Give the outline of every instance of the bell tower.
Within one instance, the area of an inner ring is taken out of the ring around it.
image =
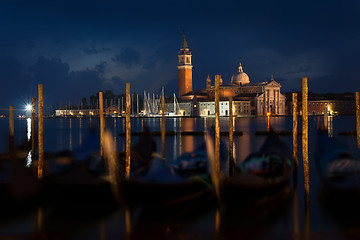
[[[178,55],[178,69],[179,83],[178,81],[179,87],[179,98],[180,98],[187,93],[192,91],[192,65],[191,58],[192,56],[187,43],[185,35],[185,31],[183,29],[183,38],[182,45],[180,51]]]

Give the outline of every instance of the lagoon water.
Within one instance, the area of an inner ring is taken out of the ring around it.
[[[104,211],[101,206],[93,207],[84,206],[71,209],[56,209],[46,208],[42,209],[41,229],[39,231],[39,208],[24,213],[14,219],[0,219],[0,238],[5,237],[48,236],[58,239],[125,239],[129,237],[126,233],[131,232],[130,238],[153,239],[167,238],[172,239],[232,239],[236,238],[253,239],[285,239],[302,238],[306,236],[307,226],[304,210],[304,203],[303,172],[301,157],[301,136],[298,135],[298,186],[296,194],[293,190],[291,197],[279,207],[273,208],[268,206],[264,209],[247,212],[226,211],[217,209],[215,205],[202,203],[196,206],[184,206],[180,209],[132,209],[130,215],[125,214],[128,210],[121,208],[111,211]],[[321,187],[314,164],[314,153],[316,149],[316,124],[318,117],[309,116],[309,151],[310,173],[310,236],[315,239],[343,239],[360,237],[360,231],[357,227],[360,220],[342,224],[342,219],[332,216],[331,211],[323,206],[327,200],[320,197]],[[44,148],[46,152],[57,152],[65,150],[75,150],[85,144],[92,128],[99,134],[99,119],[63,118],[46,118],[44,122]],[[266,131],[268,122],[266,117],[243,117],[234,119],[234,130],[243,132],[243,136],[234,136],[234,155],[237,162],[243,161],[250,153],[258,150],[266,137],[254,135],[256,131]],[[175,135],[177,136],[166,136],[166,158],[169,163],[183,153],[191,151],[204,142],[204,136]],[[202,131],[214,125],[214,118],[166,118],[166,131]],[[356,149],[356,138],[352,136],[338,136],[339,132],[356,130],[355,116],[336,116],[332,118],[331,133],[352,149]],[[111,132],[118,151],[125,151],[125,137],[118,134],[125,132],[125,118],[106,118],[106,128]],[[31,134],[31,125],[27,119],[15,119],[15,144],[20,144],[28,140]],[[132,132],[140,132],[145,124],[153,131],[160,131],[160,118],[131,118]],[[270,117],[270,124],[273,129],[292,131],[292,117]],[[0,118],[0,152],[7,152],[8,118]],[[228,131],[228,118],[221,118],[220,122],[221,131]],[[292,136],[280,136],[288,145],[292,150]],[[158,147],[156,151],[161,152],[161,136],[154,136]],[[298,121],[298,130],[301,131],[301,117]],[[223,142],[228,143],[228,137],[222,136]],[[138,137],[134,136],[131,143],[136,143]]]

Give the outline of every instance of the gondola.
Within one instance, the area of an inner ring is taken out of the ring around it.
[[[295,163],[290,151],[286,145],[274,132],[270,131],[264,143],[259,151],[248,156],[244,161],[234,165],[231,173],[220,172],[215,169],[213,160],[211,161],[213,170],[212,173],[213,182],[217,182],[217,195],[222,205],[227,206],[239,206],[243,207],[252,205],[253,206],[259,205],[266,202],[274,202],[279,199],[286,199],[289,195],[291,188],[291,181]],[[208,145],[214,145],[210,143]]]
[[[353,149],[342,143],[337,137],[329,137],[327,132],[323,130],[319,130],[317,136],[317,147],[315,153],[315,165],[320,181],[317,193],[319,204],[324,213],[332,219],[346,236],[351,233],[349,238],[354,238],[353,229],[356,229],[360,222],[359,220],[360,210],[358,206],[360,199],[360,159],[358,155],[359,153],[357,149]]]
[[[351,154],[348,148],[344,145],[339,142],[336,138],[328,137],[327,133],[323,131],[318,131],[318,145],[317,150],[315,154],[317,171],[320,177],[322,183],[325,188],[330,191],[348,193],[353,193],[360,192],[360,159]]]
[[[194,151],[189,153],[185,153],[168,165],[165,160],[155,154],[151,160],[145,161],[138,161],[135,159],[131,159],[137,166],[138,169],[143,169],[140,172],[135,170],[131,171],[129,179],[124,176],[124,167],[121,167],[121,175],[113,179],[117,179],[115,184],[117,189],[113,190],[117,193],[120,202],[130,205],[139,205],[158,204],[171,205],[184,203],[195,199],[215,197],[211,181],[206,144],[203,144]],[[145,164],[145,168],[140,165],[135,162]],[[226,155],[225,150],[221,154]],[[120,159],[120,163],[125,161]]]

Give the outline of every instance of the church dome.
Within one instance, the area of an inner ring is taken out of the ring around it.
[[[233,75],[232,75],[231,79],[231,83],[235,84],[240,85],[248,84],[250,82],[249,79],[248,75],[244,72],[243,71],[241,64],[241,62],[238,68],[238,72]]]

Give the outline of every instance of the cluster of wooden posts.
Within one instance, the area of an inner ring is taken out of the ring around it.
[[[308,149],[308,120],[307,109],[308,92],[307,79],[305,76],[302,80],[302,149],[304,176],[305,202],[308,207],[310,203],[309,188],[309,172]],[[38,157],[38,178],[41,179],[43,175],[44,154],[43,137],[43,84],[38,84]],[[219,91],[220,75],[216,75],[215,78],[215,159],[217,164],[217,168],[219,171],[220,153],[220,126],[219,103]],[[131,101],[130,88],[130,83],[126,83],[126,177],[128,178],[130,174],[130,153],[131,137],[130,108]],[[103,93],[99,91],[100,125],[100,153],[102,158],[104,155],[104,145],[105,123],[103,100]],[[293,111],[293,156],[297,163],[297,93],[292,93]],[[231,96],[229,99],[229,145],[230,167],[230,171],[232,171],[232,166],[235,164],[233,156],[233,119],[232,104],[233,100]],[[164,96],[161,96],[161,111],[162,115],[161,122],[162,156],[165,160],[165,103]],[[13,106],[9,106],[9,133],[10,139],[9,144],[9,148],[13,148],[14,124],[14,111]],[[360,149],[360,121],[359,98],[359,92],[356,92],[356,114],[357,140],[358,146]],[[32,98],[32,133],[35,133],[35,110],[36,98]],[[33,136],[32,139],[32,152],[34,153],[35,144]]]

